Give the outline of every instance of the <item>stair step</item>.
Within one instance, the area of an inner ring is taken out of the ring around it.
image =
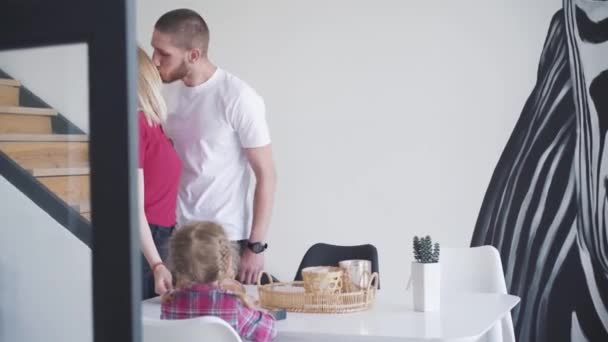
[[[19,81],[11,79],[1,78],[0,79],[0,86],[7,86],[20,87],[21,85],[21,83]]]
[[[88,141],[88,136],[80,134],[0,134],[0,142],[84,142]]]
[[[83,213],[87,212],[91,212],[91,208],[90,201],[86,201],[79,204],[79,212]]]
[[[22,167],[28,170],[39,169],[62,168],[80,168],[89,166],[89,151],[87,142],[0,142],[0,151],[2,151],[15,161]]]
[[[0,105],[19,106],[19,91],[20,83],[17,81],[9,79],[0,79]]]
[[[38,180],[54,193],[61,198],[67,203],[80,203],[90,200],[90,179],[88,175],[81,175],[79,176],[63,176],[39,177]],[[84,211],[90,211],[89,209]]]
[[[64,135],[52,134],[52,127],[51,118],[58,115],[57,111],[51,108],[27,107],[19,106],[20,82],[12,79],[0,78],[0,151],[5,153],[23,167],[27,169],[43,184],[54,193],[79,211],[84,218],[90,221],[91,216],[90,199],[90,170],[88,166],[88,137],[84,135]]]
[[[91,212],[90,201],[82,201],[78,202],[68,202],[69,207],[70,206],[80,213],[89,213]]]
[[[47,116],[55,116],[59,113],[55,109],[49,108],[30,107],[14,106],[0,105],[0,114],[7,114],[24,115]]]
[[[90,167],[72,167],[70,168],[38,168],[29,170],[33,176],[38,177],[66,176],[89,175],[90,173]]]
[[[0,111],[0,134],[52,134],[52,125],[50,116],[27,115],[13,114],[5,114]]]

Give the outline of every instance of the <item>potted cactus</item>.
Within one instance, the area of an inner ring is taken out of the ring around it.
[[[414,236],[413,245],[414,260],[412,263],[412,277],[414,307],[415,311],[434,311],[439,309],[440,303],[440,265],[439,263],[440,249],[439,243],[433,244],[431,237],[427,235],[426,237],[422,237]]]

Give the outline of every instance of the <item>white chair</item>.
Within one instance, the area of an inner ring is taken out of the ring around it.
[[[474,292],[497,293],[507,294],[506,284],[499,252],[494,246],[482,246],[481,247],[463,248],[443,248],[440,255],[441,275],[441,293],[458,292]],[[515,342],[515,337],[511,315],[508,314],[478,341],[493,342]]]
[[[241,338],[235,330],[225,321],[219,317],[211,316],[204,316],[195,318],[176,320],[164,320],[147,318],[143,318],[143,342],[203,342],[207,341],[214,342],[242,342]]]

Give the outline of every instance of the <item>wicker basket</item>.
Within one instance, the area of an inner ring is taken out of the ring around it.
[[[258,279],[258,289],[260,304],[263,308],[270,309],[277,309],[281,308],[291,312],[314,313],[347,313],[366,310],[373,304],[377,290],[378,282],[378,274],[374,272],[371,277],[367,288],[361,291],[344,293],[318,293],[306,292],[303,281],[269,283],[261,286],[262,272]]]

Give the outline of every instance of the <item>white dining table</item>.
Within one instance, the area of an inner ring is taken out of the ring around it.
[[[381,342],[404,341],[476,341],[521,301],[519,297],[507,294],[487,293],[450,293],[442,296],[440,311],[414,312],[411,292],[388,292],[379,289],[374,305],[369,309],[363,312],[334,314],[288,313],[286,319],[277,322],[277,342],[322,341],[340,342],[345,341],[376,341]],[[142,313],[144,317],[158,319],[160,315],[160,298],[156,297],[142,302]],[[247,286],[247,293],[257,298],[256,286]]]

